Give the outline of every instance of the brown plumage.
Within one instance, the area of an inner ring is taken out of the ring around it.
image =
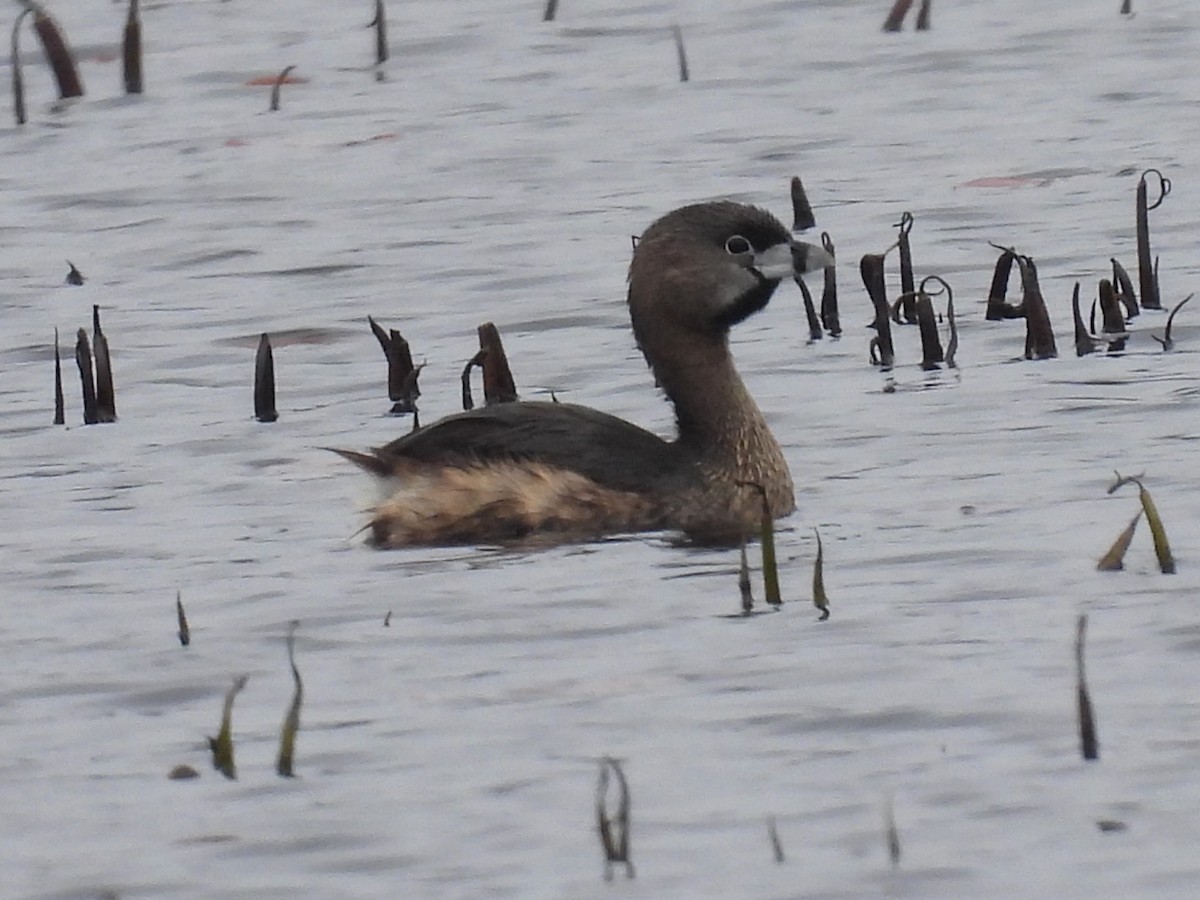
[[[736,202],[710,202],[680,208],[652,224],[637,243],[629,274],[629,307],[635,336],[658,383],[675,408],[679,436],[671,442],[615,417],[578,405],[529,401],[498,405],[451,416],[369,453],[337,451],[384,480],[388,496],[374,509],[369,528],[375,545],[390,547],[424,544],[580,539],[613,532],[677,529],[696,540],[734,542],[759,528],[763,501],[747,482],[763,486],[771,514],[783,517],[794,509],[793,485],[783,453],[735,368],[728,344],[728,329],[764,307],[782,278],[829,266],[831,258],[820,248],[793,240],[786,228],[766,211]]]

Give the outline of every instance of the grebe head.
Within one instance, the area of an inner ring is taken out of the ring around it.
[[[684,206],[653,222],[637,243],[629,273],[629,304],[635,337],[653,366],[665,340],[688,337],[724,344],[729,328],[765,307],[781,280],[832,265],[834,259],[820,247],[795,240],[785,226],[767,211],[748,205],[724,200]]]

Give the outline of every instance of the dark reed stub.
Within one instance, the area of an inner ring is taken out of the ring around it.
[[[384,0],[376,0],[375,7],[375,17],[368,27],[373,27],[375,32],[376,65],[381,65],[388,60],[390,54],[387,36],[386,16]]]
[[[544,9],[543,21],[554,21],[556,17],[558,6],[558,0],[548,0]]]
[[[1095,761],[1099,759],[1099,747],[1094,712],[1086,682],[1084,658],[1084,649],[1086,634],[1087,618],[1086,614],[1080,614],[1077,620],[1077,628],[1075,650],[1076,662],[1078,723],[1082,756],[1085,761]]]
[[[232,712],[235,699],[247,683],[248,676],[244,675],[235,678],[231,687],[225,695],[219,732],[216,738],[208,738],[214,768],[222,773],[227,779],[236,780],[237,775],[234,757],[234,746],[232,734]]]
[[[415,413],[417,400],[420,395],[418,381],[419,367],[414,367],[409,344],[397,330],[386,331],[369,315],[368,322],[385,355],[388,367],[387,381],[388,397],[394,404],[390,412],[395,415]]]
[[[75,355],[81,379],[83,406],[83,423],[87,425],[98,423],[96,392],[93,372],[92,353],[85,329],[80,328],[77,333],[77,339]]]
[[[836,265],[832,264],[823,269],[823,291],[821,305],[821,324],[831,337],[838,338],[841,334],[840,319],[838,305]],[[836,258],[834,244],[829,234],[825,231],[821,236],[822,246],[831,258]]]
[[[1082,318],[1080,304],[1080,284],[1077,280],[1074,286],[1072,300],[1072,307],[1074,326],[1074,341],[1077,356],[1083,356],[1095,352],[1096,344]]]
[[[256,353],[254,387],[254,409],[255,417],[259,422],[268,423],[278,420],[272,346],[268,334],[264,332],[260,338]]]
[[[53,425],[65,425],[65,407],[61,366],[61,359],[58,328],[54,329],[54,356],[55,376],[54,399],[55,411]]]
[[[903,21],[909,10],[912,4],[913,0],[896,0],[889,13],[886,19],[882,30],[886,32],[897,32],[902,29]]]
[[[738,583],[742,614],[748,616],[752,614],[754,606],[754,600],[748,562],[746,540],[744,536],[740,543],[739,554],[740,552]]]
[[[790,192],[793,210],[793,219],[792,230],[800,232],[813,228],[816,224],[815,216],[801,180],[797,175],[790,180]]]
[[[492,322],[485,322],[479,326],[477,331],[481,350],[484,354],[482,365],[484,395],[486,405],[513,402],[519,399],[515,383],[498,330]]]
[[[1162,309],[1158,283],[1156,262],[1152,257],[1147,213],[1159,207],[1171,191],[1171,181],[1156,169],[1147,169],[1141,174],[1136,191],[1136,230],[1141,306],[1146,309]],[[1148,191],[1147,178],[1151,174],[1159,179],[1159,196],[1153,204],[1148,204]]]
[[[910,234],[915,220],[910,212],[905,211],[897,226],[899,230],[897,244],[899,252],[901,287],[900,307],[904,324],[913,324],[919,322],[916,307],[915,283],[910,240]],[[895,319],[899,324],[900,318]]]
[[[931,298],[923,291],[917,293],[916,310],[922,345],[922,370],[931,371],[939,369],[945,361],[945,356],[938,331],[937,319],[933,309]]]
[[[1057,357],[1057,349],[1049,314],[1039,284],[1036,266],[1032,258],[1018,255],[1017,260],[1021,276],[1023,291],[1022,307],[1025,311],[1026,329],[1025,358],[1041,360]]]
[[[130,0],[128,12],[123,38],[123,74],[126,94],[143,94],[143,88],[141,27],[139,0]]]
[[[687,57],[681,28],[678,24],[672,25],[672,32],[677,53],[680,83],[684,83],[688,82],[690,77]]]
[[[1102,279],[1099,283],[1099,302],[1102,318],[1102,334],[1124,335],[1126,330],[1123,312],[1112,283],[1106,279]],[[1109,342],[1107,350],[1111,353],[1121,352],[1125,349],[1127,338],[1123,336]]]
[[[1131,279],[1123,265],[1115,258],[1110,258],[1113,270],[1113,282],[1119,300],[1125,308],[1125,315],[1127,320],[1131,320],[1139,315],[1140,310],[1135,290]]]
[[[181,599],[181,591],[177,591],[176,606],[177,617],[178,637],[182,646],[187,647],[190,643],[190,629],[184,608]]]
[[[775,817],[771,815],[768,819],[768,836],[771,844],[774,860],[777,864],[781,864],[785,862],[785,856],[783,847],[778,832]]]
[[[73,55],[57,22],[36,4],[23,0],[34,12],[34,28],[42,44],[44,54],[52,69],[59,90],[60,100],[82,96],[84,92]]]
[[[1007,288],[1016,255],[1012,248],[996,248],[1002,250],[995,267],[987,301],[985,318],[990,321],[994,321],[1024,317],[1024,310],[1006,302]]]
[[[101,328],[99,306],[93,304],[93,347],[95,358],[96,411],[99,423],[111,423],[117,420],[115,401],[115,392],[108,341]]]
[[[1125,15],[1132,15],[1132,0],[1122,0],[1122,2],[1119,13]]]
[[[84,278],[82,274],[74,264],[69,260],[67,260],[69,270],[65,280],[65,284],[73,286],[82,286],[84,283]]]
[[[880,366],[886,371],[894,366],[895,356],[890,327],[889,311],[884,276],[884,254],[866,254],[860,260],[860,273],[875,310],[875,317],[870,326],[875,329],[876,335],[871,341],[869,355],[872,363]]]

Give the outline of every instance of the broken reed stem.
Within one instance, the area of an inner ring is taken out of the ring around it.
[[[303,697],[303,684],[295,662],[294,648],[296,631],[299,623],[296,619],[290,623],[286,642],[288,657],[294,683],[294,694],[282,726],[279,752],[277,757],[276,770],[281,777],[294,777],[293,763],[296,737],[300,722],[300,713]]]
[[[823,271],[823,294],[821,304],[821,323],[832,338],[840,338],[841,332],[838,305],[836,263],[826,267]],[[833,241],[827,232],[823,232],[821,236],[822,248],[835,259],[835,249]]]
[[[753,610],[754,602],[746,548],[746,539],[743,535],[739,546],[740,557],[738,583],[741,602],[741,608],[743,615],[750,615]]]
[[[598,830],[605,857],[604,878],[611,882],[613,865],[617,863],[624,863],[626,876],[629,880],[635,877],[634,867],[630,859],[630,821],[631,803],[629,787],[618,759],[604,756],[600,761],[600,770],[595,803]],[[610,772],[617,789],[617,809],[614,817],[609,812],[609,798]]]
[[[1077,358],[1095,352],[1095,343],[1082,318],[1080,304],[1080,284],[1077,280],[1074,286],[1072,298],[1072,310],[1074,326],[1074,338]]]
[[[822,339],[823,333],[821,325],[810,290],[802,278],[794,275],[794,279],[801,291],[809,332],[809,341],[814,342]]]
[[[1128,15],[1132,14],[1132,0],[1122,0],[1122,2],[1119,13],[1124,15]]]
[[[689,70],[687,57],[683,39],[681,25],[675,24],[671,27],[677,54],[680,82],[685,83],[689,81]]]
[[[1139,509],[1136,515],[1118,537],[1110,548],[1097,563],[1097,571],[1118,571],[1123,570],[1124,566],[1123,560],[1134,536],[1139,521],[1145,510]]]
[[[53,425],[65,425],[65,409],[58,328],[54,329],[54,358],[55,376],[54,399],[55,411]]]
[[[182,602],[181,601],[181,591],[177,591],[176,607],[178,630],[178,635],[181,645],[185,647],[189,646],[190,642],[190,630]]]
[[[280,110],[281,91],[282,87],[291,71],[295,69],[296,65],[289,65],[283,69],[277,77],[272,87],[269,109],[273,112]]]
[[[1094,761],[1099,759],[1099,749],[1094,712],[1086,682],[1084,658],[1084,649],[1086,634],[1087,614],[1079,614],[1077,621],[1077,628],[1075,648],[1076,664],[1078,721],[1082,756],[1084,760]]]
[[[275,422],[278,418],[273,359],[273,353],[268,333],[263,332],[256,351],[254,386],[254,411],[256,420],[265,423]]]
[[[557,13],[558,4],[558,0],[548,0],[544,9],[543,21],[554,21]]]
[[[904,18],[912,4],[913,0],[896,0],[886,19],[882,30],[886,32],[897,32],[901,30]]]
[[[931,26],[931,8],[932,0],[923,0],[919,10],[916,23],[916,30],[919,31],[929,30]]]
[[[823,544],[818,530],[814,528],[817,545],[817,556],[814,564],[812,588],[814,606],[820,611],[819,621],[827,621],[831,614],[829,601],[825,587],[823,573]]]
[[[388,60],[390,54],[387,38],[386,16],[384,0],[375,0],[375,15],[373,21],[367,26],[375,28],[375,35],[376,65],[381,65]]]
[[[897,243],[899,254],[901,285],[901,307],[905,325],[919,322],[916,309],[915,288],[910,240],[909,236],[914,223],[914,218],[910,212],[905,211],[898,226],[899,230]]]
[[[815,216],[801,180],[798,176],[794,176],[790,183],[790,191],[793,210],[793,221],[792,230],[800,232],[813,228],[816,224]]]
[[[115,393],[108,342],[100,326],[99,305],[93,305],[93,347],[95,358],[96,413],[98,421],[104,423],[116,422],[117,418],[115,403]]]
[[[65,279],[66,284],[74,286],[82,286],[84,283],[84,278],[78,268],[69,260],[67,260],[69,271]]]
[[[922,369],[926,371],[938,370],[945,361],[945,354],[941,345],[936,316],[934,312],[931,298],[923,291],[917,292],[916,311],[922,346]]]
[[[60,100],[82,96],[84,92],[73,55],[57,22],[38,5],[30,0],[18,0],[34,14],[34,28],[42,44],[44,54],[52,69],[59,90]]]
[[[1049,314],[1041,291],[1035,262],[1029,256],[1017,256],[1017,262],[1021,276],[1023,291],[1022,307],[1025,313],[1026,329],[1025,358],[1041,360],[1057,357],[1057,349]]]
[[[1136,192],[1136,232],[1139,278],[1142,307],[1148,309],[1162,309],[1155,263],[1152,259],[1148,220],[1148,212],[1159,207],[1171,191],[1171,182],[1157,169],[1150,168],[1144,171],[1139,180]],[[1159,180],[1160,194],[1153,204],[1148,203],[1147,175],[1155,175]]]
[[[143,94],[141,29],[139,0],[130,0],[128,14],[123,37],[123,72],[126,94]]]
[[[738,481],[739,486],[751,488],[757,492],[761,500],[760,535],[765,601],[772,606],[778,608],[782,603],[779,582],[773,522],[766,491],[763,485],[756,482]]]
[[[418,368],[414,367],[409,344],[396,329],[386,331],[369,315],[368,322],[384,353],[388,366],[387,383],[389,399],[394,403],[390,414],[400,414],[415,412],[417,399],[420,394],[417,378]]]
[[[20,61],[19,40],[20,29],[25,17],[31,10],[27,7],[18,14],[14,22],[11,34],[10,55],[10,63],[12,70],[12,84],[15,120],[17,125],[25,125],[27,120],[22,70]]]
[[[1003,248],[991,243],[994,248],[1002,250],[996,264],[987,300],[986,319],[992,321],[1024,317],[1024,310],[1006,302],[1007,287],[1010,279],[1012,267],[1016,259],[1016,252],[1011,248]]]
[[[934,275],[924,277],[918,288],[919,293],[931,298],[946,293],[947,303],[948,342],[944,357],[946,367],[953,369],[957,367],[955,359],[958,347],[958,336],[952,287],[941,277]],[[927,287],[932,281],[938,285],[938,290],[932,290]]]
[[[1139,497],[1151,531],[1157,558],[1162,574],[1176,574],[1176,564],[1171,552],[1164,526],[1153,500],[1140,479],[1144,476],[1123,477],[1117,471],[1116,482],[1107,490],[1110,495],[1124,485],[1130,483],[1136,484],[1139,489]]]
[[[862,257],[860,263],[860,273],[875,310],[875,319],[871,325],[876,331],[876,337],[871,341],[870,352],[871,363],[881,366],[885,372],[894,367],[895,356],[890,327],[889,309],[884,278],[884,254],[867,254]]]
[[[470,380],[471,372],[473,368],[482,366],[486,354],[485,350],[479,350],[465,365],[461,374],[461,399],[463,410],[468,411],[474,408],[474,404]]]
[[[768,834],[772,849],[775,863],[780,864],[785,863],[785,856],[783,847],[778,833],[775,816],[768,816]]]
[[[1136,294],[1132,281],[1126,270],[1116,258],[1110,258],[1113,270],[1113,283],[1117,291],[1119,300],[1125,308],[1125,317],[1130,320],[1138,316],[1140,311]]]
[[[232,736],[232,710],[235,699],[247,683],[248,676],[243,675],[235,678],[231,687],[225,695],[220,729],[217,738],[208,737],[210,749],[212,753],[214,768],[231,780],[235,780],[237,776],[234,758],[234,746]]]
[[[486,322],[478,326],[477,330],[481,351],[484,355],[481,363],[485,404],[489,405],[516,401],[518,397],[516,386],[498,330],[492,322]]]
[[[93,373],[92,355],[86,332],[83,328],[79,328],[77,334],[75,356],[81,379],[83,406],[83,420],[85,425],[98,423],[96,390]]]

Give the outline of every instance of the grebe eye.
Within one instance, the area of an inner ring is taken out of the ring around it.
[[[732,255],[741,255],[751,253],[753,249],[751,243],[744,237],[736,234],[728,238],[725,244],[726,251]]]

